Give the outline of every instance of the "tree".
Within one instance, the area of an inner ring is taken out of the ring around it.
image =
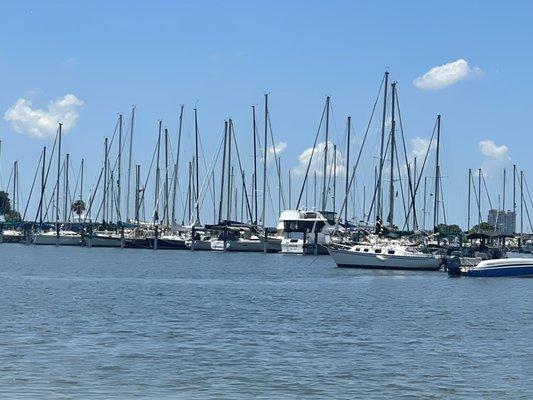
[[[5,221],[8,222],[20,222],[21,220],[21,216],[19,212],[18,211],[10,210],[10,211],[4,213]]]
[[[81,216],[86,209],[86,206],[83,200],[79,199],[80,200],[76,200],[71,206],[71,210],[78,216],[78,219],[81,219]]]
[[[472,233],[484,232],[489,231],[494,231],[495,229],[493,226],[486,222],[483,222],[479,224],[472,227],[469,232]]]
[[[8,193],[4,191],[0,191],[0,216],[3,215],[7,215],[11,210],[11,204]]]
[[[437,226],[437,230],[440,234],[447,235],[458,235],[462,234],[462,230],[458,225],[454,224],[449,225],[445,224],[440,224]]]

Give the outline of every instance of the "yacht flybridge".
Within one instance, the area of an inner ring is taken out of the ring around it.
[[[283,232],[283,238],[281,241],[281,252],[292,254],[329,254],[326,247],[331,241],[330,235],[335,231],[335,223],[336,213],[327,211],[286,210],[281,213],[277,228],[278,232]]]

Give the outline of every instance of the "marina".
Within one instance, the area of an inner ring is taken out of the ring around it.
[[[152,400],[346,400],[432,399],[469,400],[533,399],[533,176],[529,119],[533,106],[530,77],[533,2],[431,2],[269,1],[230,1],[50,2],[28,0],[2,3],[0,59],[0,400]]]

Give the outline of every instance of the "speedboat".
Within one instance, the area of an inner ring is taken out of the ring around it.
[[[490,260],[484,260],[473,266],[463,265],[458,257],[455,257],[447,261],[448,275],[453,276],[484,277],[533,277],[533,258],[513,258]]]

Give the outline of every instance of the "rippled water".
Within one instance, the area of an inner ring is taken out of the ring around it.
[[[160,398],[411,398],[533,398],[533,279],[452,279],[441,273],[385,273],[335,268],[329,257],[315,257],[197,252],[42,247],[0,244],[0,398]]]

